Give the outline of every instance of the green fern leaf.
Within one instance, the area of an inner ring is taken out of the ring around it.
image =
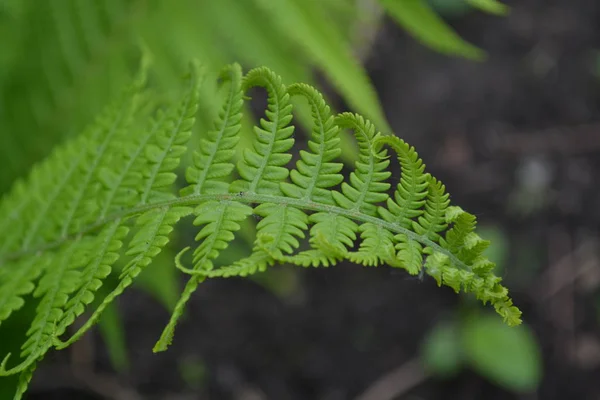
[[[194,165],[187,170],[186,179],[191,184],[182,190],[182,194],[195,195],[225,192],[229,191],[229,184],[226,179],[235,166],[231,162],[239,137],[243,103],[242,72],[238,64],[227,66],[221,73],[222,80],[231,82],[226,102],[215,123],[215,129],[208,133],[206,138],[200,141],[200,150],[195,152]],[[196,237],[201,243],[194,252],[194,269],[187,269],[178,265],[181,270],[192,275],[176,305],[170,320],[154,348],[154,351],[164,351],[171,342],[177,322],[183,312],[186,303],[204,277],[202,275],[213,270],[213,260],[217,258],[220,252],[228,247],[229,242],[234,239],[234,232],[240,229],[239,223],[252,213],[252,207],[239,203],[213,201],[202,204],[194,210],[196,217],[193,224],[202,227]]]
[[[25,371],[41,357],[52,345],[52,341],[56,331],[56,324],[64,314],[63,308],[67,302],[69,294],[77,289],[81,273],[77,269],[86,264],[89,258],[89,254],[93,241],[89,239],[74,240],[62,248],[53,258],[47,268],[53,272],[45,274],[39,282],[33,294],[34,297],[41,298],[34,318],[27,333],[27,340],[22,344],[20,356],[23,360],[18,364],[8,369],[6,367],[10,354],[5,357],[0,367],[0,377]]]
[[[102,285],[105,278],[110,274],[112,265],[117,261],[120,255],[118,252],[122,245],[122,241],[128,233],[129,229],[121,224],[121,220],[116,220],[105,228],[99,235],[95,244],[95,254],[82,271],[80,281],[77,289],[69,298],[67,302],[64,306],[64,312],[59,322],[56,331],[59,334],[65,331],[67,326],[71,325],[77,317],[83,313],[86,306],[90,304],[94,299],[94,294]]]
[[[231,160],[235,152],[236,145],[238,144],[242,118],[243,94],[241,86],[242,75],[241,66],[234,64],[225,68],[221,74],[221,80],[230,82],[230,88],[226,102],[215,124],[215,128],[207,133],[206,138],[200,139],[200,149],[194,153],[194,165],[188,168],[186,177],[190,185],[181,191],[182,195],[213,193],[221,193],[227,191],[230,184],[223,179],[230,175],[234,168]]]
[[[398,251],[396,260],[392,260],[391,265],[404,268],[410,275],[417,275],[421,270],[423,262],[423,248],[422,244],[404,234],[399,234],[394,237],[396,243],[395,247]]]
[[[279,182],[285,180],[289,174],[289,170],[284,167],[290,160],[292,156],[288,152],[294,142],[292,135],[295,127],[289,125],[292,119],[292,106],[290,102],[290,97],[281,81],[281,78],[266,68],[261,67],[250,71],[244,79],[243,88],[247,90],[255,86],[262,86],[266,88],[269,96],[266,114],[268,120],[261,118],[259,127],[255,127],[255,138],[252,149],[244,149],[243,158],[238,164],[238,171],[243,179],[233,182],[230,188],[230,192],[242,192],[276,194],[281,194]]]
[[[35,288],[34,282],[49,263],[48,257],[31,257],[21,263],[17,263],[14,270],[1,269],[2,273],[0,280],[3,284],[0,289],[0,323],[4,320],[8,319],[13,312],[21,308],[25,302],[23,296],[30,294]]]
[[[378,210],[381,216],[387,221],[396,223],[405,228],[409,229],[413,227],[413,219],[420,217],[424,212],[423,207],[425,204],[428,191],[430,175],[424,172],[425,166],[422,161],[418,156],[415,150],[400,138],[389,136],[380,136],[375,139],[374,143],[375,149],[384,144],[388,144],[396,151],[401,167],[401,179],[394,194],[394,200],[390,199],[387,200],[387,209],[379,206]]]
[[[172,230],[181,219],[192,214],[198,230],[191,268],[184,267],[181,260],[188,247],[177,254],[174,265],[190,277],[153,351],[164,351],[172,341],[175,329],[193,292],[206,279],[256,274],[277,263],[289,263],[306,267],[331,266],[345,259],[367,266],[387,265],[404,269],[410,274],[427,273],[440,285],[473,294],[484,303],[490,303],[509,325],[519,325],[521,316],[498,277],[493,274],[494,264],[482,254],[489,243],[475,232],[476,218],[451,204],[443,184],[430,175],[414,149],[399,138],[378,133],[372,123],[358,115],[346,113],[333,117],[321,94],[305,84],[283,85],[281,78],[266,68],[253,69],[243,79],[240,66],[234,64],[225,68],[219,77],[228,84],[224,104],[212,128],[200,141],[191,166],[186,171],[187,185],[177,195],[173,187],[181,159],[186,153],[197,111],[202,76],[197,66],[193,67],[181,99],[165,111],[160,111],[147,123],[147,109],[141,106],[141,81],[137,81],[80,136],[60,147],[44,162],[34,168],[27,180],[17,183],[13,191],[0,202],[0,227],[14,227],[13,235],[0,231],[0,323],[13,315],[31,295],[41,299],[17,361],[12,364],[8,354],[0,365],[0,376],[21,374],[17,399],[23,394],[38,361],[53,347],[61,350],[76,341],[96,323],[104,310],[119,296],[169,243]],[[244,92],[256,86],[265,87],[269,96],[266,115],[255,129],[251,148],[246,148],[237,164],[238,177],[231,182],[236,147],[240,141]],[[307,150],[302,150],[294,168],[290,169],[293,135],[291,96],[305,96],[311,108],[313,124]],[[259,218],[251,254],[221,267],[218,260],[249,223],[251,214]],[[346,181],[341,174],[339,135],[344,128],[354,131],[360,155]],[[391,199],[388,193],[390,173],[387,145],[397,153],[402,175]],[[98,291],[116,263],[124,257],[124,264],[115,289]],[[63,338],[68,328],[93,304],[99,304],[75,333]],[[106,297],[93,303],[98,292]]]
[[[349,183],[343,182],[341,188],[341,194],[335,190],[332,194],[339,205],[345,208],[362,212],[371,215],[376,215],[376,208],[375,204],[386,201],[389,197],[387,192],[390,187],[389,183],[385,182],[391,174],[387,169],[389,165],[389,161],[385,159],[387,153],[385,149],[375,150],[376,131],[373,124],[358,114],[344,113],[336,116],[336,124],[343,128],[354,130],[359,148],[359,158],[355,164],[355,170],[350,174]]]
[[[321,94],[311,86],[303,84],[296,84],[288,87],[288,92],[292,95],[302,95],[308,100],[312,111],[313,127],[308,145],[309,151],[300,150],[300,158],[296,164],[296,168],[290,172],[291,183],[282,182],[281,187],[285,194],[291,197],[310,199],[324,203],[334,204],[330,189],[343,181],[343,176],[339,173],[343,167],[342,163],[334,162],[339,156],[341,152],[339,145],[339,130],[330,111]]]
[[[370,266],[376,266],[385,263],[393,263],[395,258],[394,243],[394,235],[389,231],[378,225],[368,222],[359,226],[360,238],[361,243],[358,251],[348,253],[349,260],[355,263]]]
[[[186,145],[191,135],[198,106],[200,86],[204,78],[204,74],[199,65],[195,65],[188,79],[190,83],[188,90],[181,102],[175,107],[171,108],[165,116],[160,129],[155,136],[153,142],[146,146],[144,155],[149,165],[144,172],[144,182],[139,203],[144,204],[151,202],[170,200],[175,197],[169,188],[175,182],[177,175],[172,172],[180,164],[180,158],[187,149]]]
[[[143,205],[150,201],[161,201],[175,196],[167,190],[177,176],[171,172],[179,165],[181,155],[186,151],[185,144],[190,137],[198,102],[199,90],[202,78],[199,66],[195,65],[189,77],[189,87],[180,104],[165,113],[161,113],[155,123],[154,135],[150,138],[144,138],[137,144],[136,149],[143,145],[144,152],[136,151],[135,156],[129,159],[119,174],[123,178],[139,158],[147,170],[137,176],[143,184],[136,186],[141,195],[133,204]],[[169,241],[168,235],[180,218],[190,214],[191,210],[186,207],[176,207],[172,208],[151,209],[137,217],[136,224],[140,227],[130,243],[126,255],[134,257],[124,268],[117,286],[106,298],[89,320],[67,341],[55,340],[56,348],[63,348],[74,342],[92,326],[109,303],[129,286],[133,280],[151,261]],[[123,179],[104,183],[110,188],[117,184],[136,183],[135,176],[126,182]],[[110,264],[103,269],[109,273]],[[69,320],[65,325],[73,322]]]
[[[414,231],[419,234],[428,238],[433,241],[438,241],[440,238],[439,232],[446,230],[447,226],[445,219],[445,211],[450,203],[449,196],[445,191],[445,186],[434,178],[431,178],[428,189],[428,195],[425,204],[423,216],[418,216],[418,223],[414,222],[413,227]]]

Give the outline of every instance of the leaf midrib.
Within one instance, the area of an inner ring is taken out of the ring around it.
[[[433,241],[404,227],[358,211],[342,208],[338,206],[291,198],[279,195],[261,194],[246,192],[235,193],[188,195],[165,201],[141,205],[110,215],[103,221],[86,226],[76,235],[40,246],[7,255],[0,260],[0,268],[3,263],[36,253],[56,248],[67,242],[99,228],[119,218],[125,219],[153,209],[164,207],[170,208],[178,206],[192,206],[201,204],[208,201],[235,201],[247,204],[256,204],[271,203],[292,206],[304,210],[309,210],[319,212],[328,212],[347,217],[356,221],[369,222],[389,231],[403,234],[427,247],[431,247],[434,251],[447,255],[453,264],[468,271],[472,269],[449,251]]]

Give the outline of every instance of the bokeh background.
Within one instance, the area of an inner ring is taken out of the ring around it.
[[[600,255],[599,250],[600,194],[596,177],[600,172],[600,5],[594,0],[510,0],[502,4],[483,0],[52,0],[0,0],[0,195],[57,144],[78,133],[135,73],[142,50],[153,56],[152,85],[164,100],[177,93],[178,80],[190,58],[198,58],[213,71],[234,60],[246,69],[263,64],[275,69],[288,83],[302,81],[317,84],[337,111],[354,110],[370,116],[384,132],[392,131],[416,147],[432,173],[445,183],[453,201],[476,215],[480,222],[480,235],[494,242],[489,251],[524,316],[524,326],[510,330],[488,309],[429,280],[410,279],[403,271],[384,267],[368,269],[344,264],[328,269],[275,268],[252,278],[207,281],[193,296],[185,320],[179,326],[173,346],[164,354],[150,352],[177,299],[183,278],[174,270],[171,253],[164,253],[103,317],[98,329],[67,350],[49,355],[34,376],[28,399],[390,400],[395,399],[600,399]],[[209,81],[198,116],[198,131],[205,130],[219,105]],[[21,322],[13,317],[0,332],[2,355],[20,342]],[[14,379],[0,378],[0,399],[9,398]],[[178,247],[194,234],[184,229],[179,233]],[[345,159],[353,160],[353,144],[346,140]],[[306,121],[307,110],[299,105],[299,120]],[[262,113],[260,98],[255,105],[255,115]],[[20,315],[34,310],[28,305]]]

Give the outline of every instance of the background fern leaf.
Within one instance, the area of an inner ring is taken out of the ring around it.
[[[369,118],[377,122],[377,124],[389,130],[386,119],[381,111],[376,94],[365,73],[359,65],[339,31],[335,29],[330,17],[326,15],[322,7],[315,6],[315,0],[283,0],[276,2],[265,0],[254,0],[268,16],[272,17],[273,21],[279,26],[282,34],[292,35],[294,41],[302,46],[308,54],[345,96],[352,107],[358,109]],[[296,29],[286,29],[293,25]]]
[[[198,106],[200,86],[204,78],[204,72],[198,64],[194,64],[188,78],[189,86],[186,93],[181,101],[167,112],[152,142],[145,147],[145,156],[150,166],[144,172],[144,183],[141,195],[140,204],[171,199],[176,196],[169,189],[177,177],[172,171],[179,165],[181,156],[187,151],[186,144],[190,138]]]
[[[122,241],[129,231],[129,228],[121,225],[121,220],[116,220],[107,226],[98,236],[94,248],[94,254],[91,259],[82,271],[78,287],[75,292],[70,295],[68,300],[64,307],[64,311],[62,316],[57,325],[56,332],[60,335],[69,326],[74,322],[76,318],[84,312],[87,305],[91,304],[95,297],[95,293],[102,285],[105,278],[111,273],[112,267],[120,257],[119,250],[123,244]]]
[[[31,293],[35,288],[33,281],[37,279],[46,266],[49,261],[48,257],[41,256],[37,257],[31,257],[21,262],[15,263],[12,269],[5,265],[1,270],[0,281],[2,284],[0,287],[0,323],[9,318],[12,313],[22,307],[25,302],[23,296]]]
[[[192,209],[186,207],[165,207],[151,210],[139,216],[136,222],[138,229],[129,244],[125,254],[133,258],[125,266],[119,277],[119,283],[106,297],[84,324],[67,340],[54,339],[54,344],[57,349],[65,348],[76,341],[96,323],[107,306],[127,288],[132,284],[134,279],[150,264],[155,256],[159,254],[169,241],[169,234],[173,231],[173,227],[181,218],[190,214]]]
[[[89,239],[81,239],[70,243],[57,252],[49,264],[46,272],[39,282],[33,296],[41,298],[34,318],[27,332],[27,338],[22,347],[20,356],[23,360],[18,364],[6,370],[7,359],[4,360],[0,369],[0,377],[23,371],[35,362],[51,347],[57,324],[63,314],[63,309],[68,299],[68,295],[78,288],[81,272],[76,269],[86,264],[90,257],[90,252],[93,241]]]
[[[186,150],[185,144],[190,136],[198,101],[200,83],[202,78],[199,66],[195,64],[188,79],[189,86],[180,103],[164,114],[159,116],[157,120],[156,132],[150,140],[146,141],[140,158],[146,162],[147,168],[144,174],[140,176],[143,181],[139,203],[144,204],[149,201],[158,201],[174,197],[166,187],[172,184],[176,176],[171,171],[179,165],[180,157]],[[126,255],[135,256],[126,266],[121,274],[119,284],[106,298],[89,320],[67,341],[54,340],[57,347],[65,347],[76,340],[95,323],[100,314],[112,300],[122,292],[151,260],[168,242],[168,234],[173,230],[173,226],[181,217],[190,214],[190,209],[183,207],[170,208],[166,207],[158,210],[152,209],[136,218],[138,229],[128,247]],[[120,239],[124,237],[127,231],[122,225],[105,241],[112,247],[120,247]],[[89,267],[101,275],[110,272],[110,266],[118,259],[118,254],[111,252],[110,260],[98,270],[99,264]],[[129,160],[120,171],[114,171],[115,176],[125,177],[129,168],[137,161],[137,156]],[[92,301],[93,292],[83,289],[79,297],[86,295],[86,300]],[[75,300],[70,311],[76,316],[81,313]],[[96,280],[93,272],[88,274],[88,285],[95,285]],[[122,184],[124,180],[120,179],[111,183],[107,181],[109,187],[115,184]],[[67,326],[74,321],[65,319],[63,325]],[[116,221],[115,228],[120,223]]]
[[[98,181],[96,177],[99,170],[109,165],[111,161],[110,152],[116,150],[115,142],[120,143],[117,139],[131,125],[132,117],[136,110],[139,87],[144,82],[136,82],[131,90],[126,90],[114,108],[110,108],[105,115],[102,115],[90,134],[90,141],[84,151],[89,153],[83,155],[83,160],[78,171],[72,178],[72,184],[67,186],[58,199],[58,203],[68,205],[62,210],[54,210],[53,217],[61,226],[62,237],[78,231],[80,227],[94,221],[99,211],[97,207],[98,203],[96,199],[102,186]]]

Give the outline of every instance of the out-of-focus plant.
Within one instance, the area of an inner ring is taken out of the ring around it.
[[[350,106],[372,120],[386,132],[389,128],[374,90],[356,54],[358,48],[367,48],[362,31],[375,29],[380,22],[381,8],[421,42],[444,53],[479,59],[485,54],[462,39],[449,28],[425,0],[136,0],[109,0],[98,2],[75,0],[36,1],[32,0],[1,0],[0,5],[0,37],[2,41],[0,55],[0,192],[4,192],[17,176],[22,176],[31,164],[45,156],[54,144],[81,128],[132,76],[140,44],[144,44],[155,57],[156,68],[153,78],[163,91],[174,87],[190,56],[204,61],[212,72],[229,62],[241,61],[247,66],[265,65],[278,71],[286,82],[312,82],[312,70],[316,68],[324,73]],[[199,127],[206,129],[215,111],[211,95],[215,86],[208,85],[203,91],[199,115]],[[499,4],[492,0],[471,0],[472,5]],[[343,151],[349,159],[356,155],[351,151]],[[308,120],[308,109],[304,106],[304,121]]]
[[[516,392],[534,392],[541,381],[542,373],[541,353],[535,337],[526,324],[512,330],[491,316],[472,312],[464,318],[449,322],[440,322],[432,329],[424,340],[421,357],[426,370],[435,376],[443,379],[455,377],[465,366],[472,369],[490,381],[508,390]]]

